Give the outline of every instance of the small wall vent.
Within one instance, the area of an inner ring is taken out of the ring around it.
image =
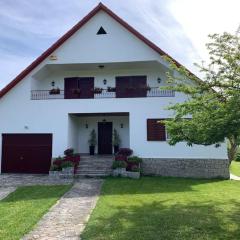
[[[106,34],[108,33],[103,29],[105,28],[101,27],[100,28],[97,33],[97,35],[101,35]]]

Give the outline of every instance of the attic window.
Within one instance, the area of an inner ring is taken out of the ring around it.
[[[106,34],[108,33],[103,29],[105,28],[101,27],[100,28],[97,33],[97,35],[101,35]]]

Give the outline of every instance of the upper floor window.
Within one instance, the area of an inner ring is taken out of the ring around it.
[[[64,98],[67,99],[81,99],[94,98],[94,90],[93,92],[94,86],[94,78],[92,77],[76,77],[72,78],[65,78],[64,81],[65,89],[64,94]]]
[[[147,95],[147,77],[145,76],[118,76],[120,77],[116,77],[116,97],[119,98],[125,98],[142,97],[146,97]]]

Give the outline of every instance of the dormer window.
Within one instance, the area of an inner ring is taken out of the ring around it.
[[[107,34],[107,33],[102,26],[101,26],[97,33],[97,35],[100,35]]]

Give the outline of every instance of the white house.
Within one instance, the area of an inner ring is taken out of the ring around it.
[[[97,135],[98,143],[95,149],[96,154],[113,154],[112,137],[113,128],[117,130],[121,139],[121,147],[133,148],[134,154],[144,158],[142,167],[145,174],[199,177],[225,177],[229,177],[227,155],[225,143],[219,148],[196,145],[190,148],[184,142],[171,147],[167,142],[167,134],[164,126],[156,123],[160,119],[171,118],[172,113],[165,108],[170,104],[185,101],[186,97],[180,93],[161,89],[166,84],[166,73],[169,69],[162,56],[167,54],[139,33],[101,3],[46,51],[0,92],[0,134],[1,172],[33,172],[42,173],[48,170],[51,158],[60,155],[67,147],[72,147],[81,154],[89,154],[89,148],[88,141],[90,132],[95,129]]]

